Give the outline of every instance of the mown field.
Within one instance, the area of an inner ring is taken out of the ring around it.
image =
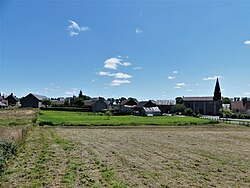
[[[217,125],[218,126],[166,126],[116,127],[73,127],[67,128],[61,127],[35,127],[27,138],[25,143],[20,149],[17,157],[10,161],[9,166],[2,180],[2,187],[95,187],[250,187],[250,127]]]
[[[14,154],[15,154],[17,146],[22,142],[23,142],[24,138],[34,122],[36,118],[35,119],[35,114],[37,110],[31,109],[9,109],[5,110],[0,110],[0,179],[2,175],[6,165],[6,163],[10,157]]]
[[[146,125],[196,125],[213,124],[217,123],[216,121],[191,117],[166,116],[143,117],[139,116],[107,116],[101,113],[96,114],[94,113],[69,112],[59,111],[42,111],[38,117],[38,122],[42,122],[43,124],[56,125],[88,125],[86,126],[107,125],[111,126],[114,125],[116,126],[121,125],[131,126]]]

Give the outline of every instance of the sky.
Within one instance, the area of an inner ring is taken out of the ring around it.
[[[1,0],[0,17],[0,92],[7,94],[13,92],[16,96],[21,97],[31,93],[41,94],[50,97],[56,97],[78,95],[80,89],[85,94],[92,97],[101,96],[107,98],[134,97],[140,100],[156,99],[174,99],[178,96],[212,96],[216,80],[219,79],[223,97],[250,96],[250,1],[79,1],[48,1],[12,1]]]

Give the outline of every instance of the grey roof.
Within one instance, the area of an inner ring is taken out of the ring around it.
[[[137,103],[137,101],[135,101],[135,100],[130,98],[130,99],[125,100],[121,102],[121,105],[125,105],[130,102],[134,102]]]
[[[37,99],[41,101],[47,99],[47,97],[42,95],[35,94],[29,93],[32,95],[37,98]]]
[[[159,108],[157,107],[143,107],[143,110],[148,113],[150,113],[157,112],[157,113],[161,112]]]
[[[174,100],[156,100],[155,103],[157,105],[175,105],[176,103],[176,101]]]
[[[212,96],[208,96],[206,97],[183,97],[183,101],[185,102],[189,102],[202,101],[213,101],[213,97]]]
[[[84,100],[84,105],[87,106],[91,106],[97,102],[98,101],[94,100],[90,99],[91,100]]]
[[[147,101],[141,101],[137,103],[136,108],[149,107],[154,107],[157,105],[151,100]]]

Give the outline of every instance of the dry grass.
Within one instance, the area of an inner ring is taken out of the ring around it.
[[[3,185],[7,187],[95,187],[206,187],[250,187],[250,130],[248,127],[232,126],[213,127],[209,126],[206,127],[158,127],[110,128],[86,128],[82,129],[78,128],[38,128],[31,132],[26,142],[15,161],[12,161],[4,177]]]

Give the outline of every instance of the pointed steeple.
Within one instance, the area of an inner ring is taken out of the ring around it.
[[[221,92],[218,77],[217,79],[214,91],[214,95],[213,99],[214,101],[218,101],[221,100]]]

